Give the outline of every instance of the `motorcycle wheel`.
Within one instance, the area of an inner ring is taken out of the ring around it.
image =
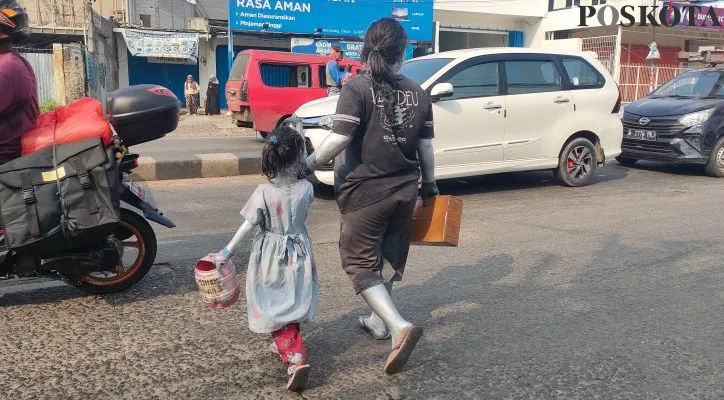
[[[123,243],[124,256],[114,271],[106,271],[102,273],[91,273],[71,283],[79,289],[92,294],[109,294],[124,291],[139,281],[147,274],[154,263],[157,251],[157,242],[155,234],[150,224],[142,217],[131,210],[121,209],[121,217],[114,236]],[[130,250],[138,254],[134,256],[127,257]],[[131,262],[127,267],[125,261],[132,258]]]

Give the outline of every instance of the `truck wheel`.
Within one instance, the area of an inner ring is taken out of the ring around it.
[[[705,168],[707,175],[714,177],[724,177],[724,137],[721,137],[716,143],[711,153],[709,161],[706,163]]]
[[[617,158],[616,156],[616,161],[620,164],[627,167],[633,167],[636,162],[638,161],[637,159],[629,158],[618,156]]]
[[[571,187],[578,187],[587,185],[591,183],[595,176],[595,171],[598,164],[595,147],[588,139],[582,138],[576,138],[567,144],[561,153],[558,167],[554,172],[556,178],[561,184]]]
[[[259,135],[264,139],[266,139],[269,133],[270,132],[266,132],[258,131]]]

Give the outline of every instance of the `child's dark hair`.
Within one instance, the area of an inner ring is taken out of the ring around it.
[[[303,160],[304,146],[304,139],[296,130],[283,124],[267,137],[262,156],[262,172],[270,181],[278,177],[280,173],[291,169],[290,173],[296,174],[299,172],[292,169],[301,169],[300,161]]]

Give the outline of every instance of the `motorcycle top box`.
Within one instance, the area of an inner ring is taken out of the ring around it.
[[[145,84],[132,86],[114,91],[108,94],[107,111],[110,123],[126,146],[131,146],[155,140],[163,137],[177,128],[180,114],[181,103],[171,91],[161,86]]]

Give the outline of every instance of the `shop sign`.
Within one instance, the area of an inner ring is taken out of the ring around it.
[[[344,57],[350,59],[359,60],[364,42],[358,41],[349,41],[300,38],[291,38],[291,51],[294,53],[308,54],[325,55],[329,55],[330,49],[333,45],[337,45],[341,46],[344,52]]]
[[[344,58],[348,59],[359,60],[361,56],[363,45],[363,41],[353,41],[301,38],[291,38],[291,51],[294,53],[329,56],[330,48],[334,45],[339,45],[344,50]],[[413,49],[413,45],[408,45],[406,51],[405,59],[412,58]]]
[[[251,31],[262,31],[345,37],[362,37],[370,24],[383,17],[391,17],[399,21],[407,31],[409,39],[419,41],[431,41],[433,33],[433,1],[428,0],[386,1],[354,0],[317,0],[295,1],[269,0],[230,0],[230,19],[232,29]]]
[[[189,65],[196,65],[197,62],[190,58],[185,58],[187,59],[182,58],[160,57],[148,57],[147,60],[148,63],[157,64],[166,64]]]
[[[122,29],[121,31],[126,42],[127,47],[132,56],[143,57],[153,57],[161,59],[175,59],[188,60],[194,65],[198,60],[198,33],[167,32],[126,29]]]

